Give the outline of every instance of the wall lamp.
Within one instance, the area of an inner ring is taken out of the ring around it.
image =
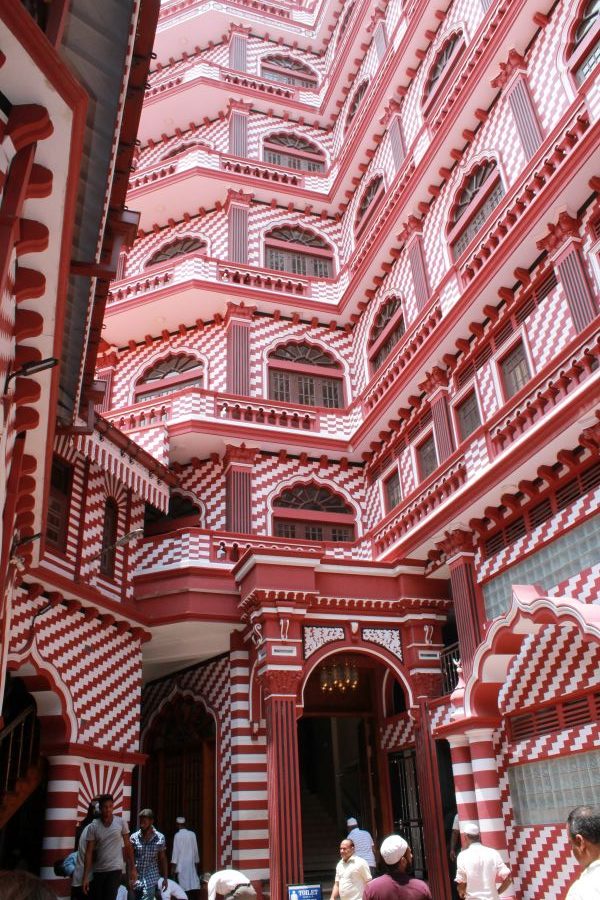
[[[101,559],[106,554],[111,552],[117,548],[129,543],[130,542],[138,539],[144,536],[144,531],[142,527],[131,531],[120,537],[115,543],[110,546],[103,548],[99,554],[92,558],[91,562]]]
[[[50,357],[45,359],[23,363],[21,367],[13,372],[7,374],[4,387],[4,394],[6,395],[11,380],[18,377],[24,377],[31,376],[55,367],[60,361],[54,357]]]

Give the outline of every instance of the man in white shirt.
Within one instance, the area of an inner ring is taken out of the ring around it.
[[[503,893],[512,882],[511,872],[496,849],[481,845],[479,827],[476,823],[468,822],[461,829],[466,838],[467,847],[458,854],[457,861],[457,871],[455,880],[461,900],[498,900],[499,895]]]
[[[566,900],[600,900],[600,810],[589,806],[580,806],[571,811],[567,820],[568,835],[572,851],[582,870],[580,876],[573,884],[567,894]]]
[[[330,900],[362,900],[364,889],[366,885],[372,878],[370,869],[366,861],[356,855],[353,841],[348,838],[340,842],[340,860],[336,866],[335,880]]]
[[[354,843],[355,850],[355,854],[366,861],[370,868],[372,876],[375,876],[376,866],[376,862],[374,850],[374,843],[371,834],[366,830],[359,828],[357,819],[354,816],[347,819],[346,825],[349,830],[347,837]]]
[[[226,869],[214,873],[208,880],[208,900],[216,900],[217,895],[224,897],[231,897],[237,900],[245,900],[256,897],[256,892],[249,880],[242,872],[231,869]]]
[[[193,831],[187,828],[185,817],[181,816],[176,818],[177,831],[174,837],[171,864],[172,874],[176,875],[179,885],[187,892],[191,892],[191,900],[195,898],[195,893],[200,887],[200,881],[198,876],[197,867],[199,863],[199,856],[196,835]]]

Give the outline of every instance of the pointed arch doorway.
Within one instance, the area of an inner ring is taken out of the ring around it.
[[[170,848],[176,830],[175,821],[178,816],[185,816],[187,826],[197,833],[201,870],[214,871],[216,867],[216,786],[215,721],[202,704],[189,697],[177,696],[161,711],[152,724],[144,742],[144,752],[149,755],[141,777],[139,806],[153,808],[157,827],[165,834]]]

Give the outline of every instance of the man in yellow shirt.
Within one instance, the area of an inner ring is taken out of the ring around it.
[[[340,843],[340,860],[336,868],[335,881],[330,900],[362,900],[363,893],[365,886],[372,878],[371,872],[367,861],[355,855],[355,847],[353,841],[347,838]]]

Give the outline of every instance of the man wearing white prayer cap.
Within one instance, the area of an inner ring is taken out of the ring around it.
[[[399,835],[393,834],[386,838],[380,846],[380,852],[386,871],[383,875],[372,880],[365,888],[363,900],[433,900],[429,888],[425,882],[409,875],[408,871],[412,865],[413,857],[412,852],[406,840]]]
[[[348,831],[347,837],[354,843],[355,854],[367,862],[371,871],[373,877],[376,871],[376,861],[374,853],[374,843],[371,835],[367,830],[359,828],[358,822],[356,818],[352,816],[347,819],[346,824]]]
[[[498,900],[499,895],[507,889],[512,881],[510,870],[496,849],[481,844],[479,825],[475,822],[467,822],[461,825],[461,833],[466,836],[467,847],[458,854],[457,861],[456,883],[461,900]]]
[[[197,841],[195,833],[186,827],[185,817],[179,815],[176,819],[177,831],[174,837],[171,864],[172,875],[176,875],[178,883],[189,896],[190,900],[194,900],[200,888],[200,882],[197,869],[199,862],[199,857]]]

